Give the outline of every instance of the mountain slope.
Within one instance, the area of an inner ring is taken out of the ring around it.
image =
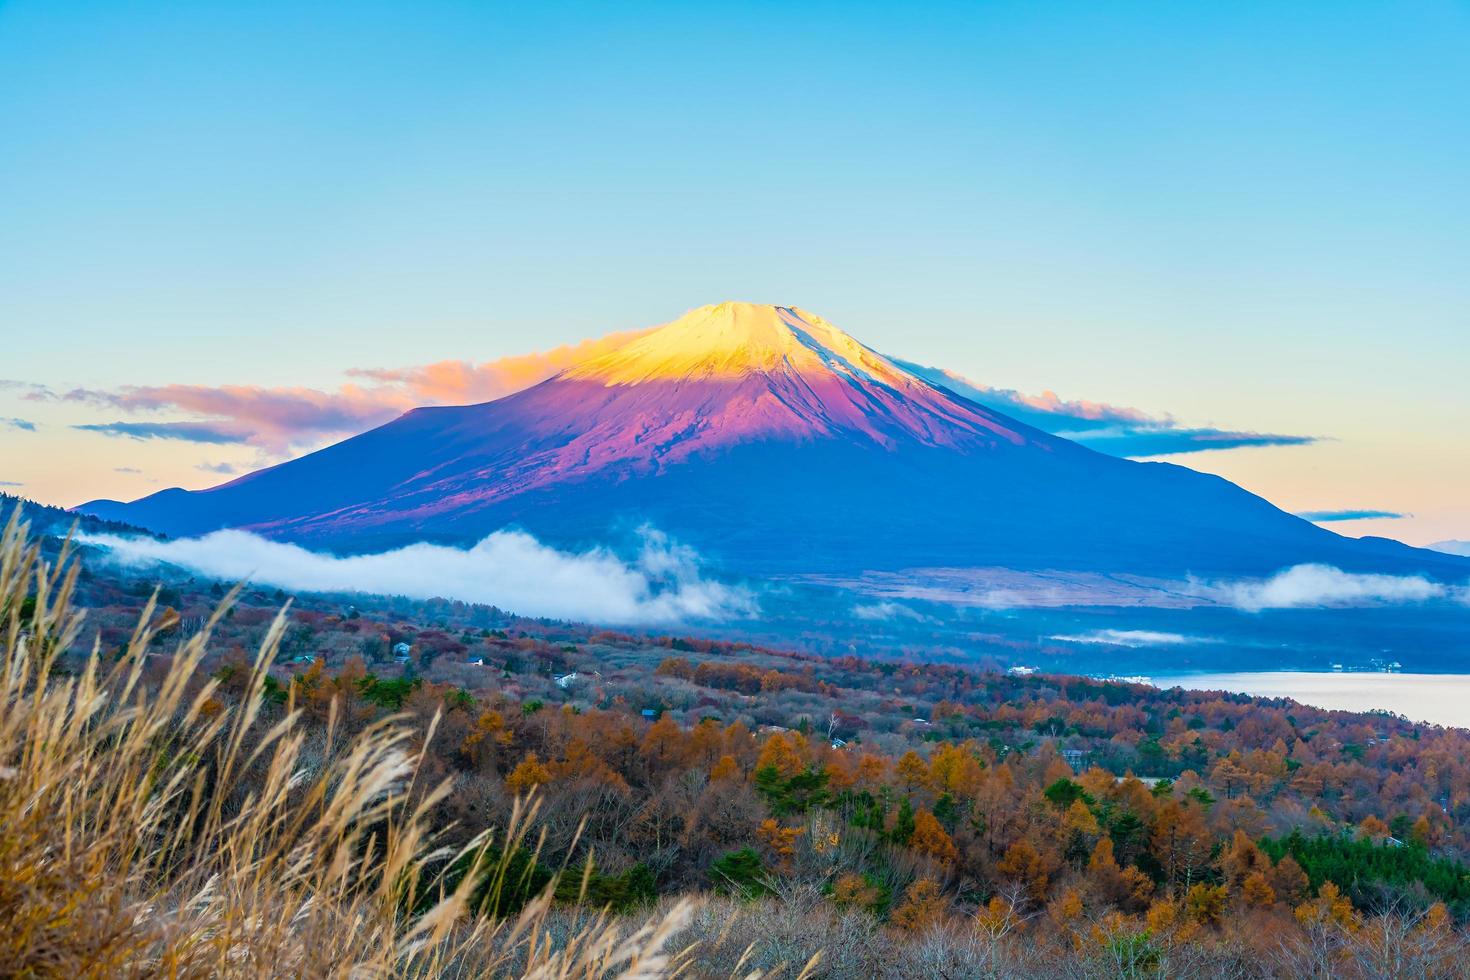
[[[1139,463],[1103,456],[968,401],[905,370],[816,316],[795,308],[726,303],[697,310],[522,392],[481,405],[419,409],[337,445],[206,491],[167,490],[127,505],[97,500],[81,509],[178,535],[241,526],[269,536],[346,550],[365,550],[417,540],[464,541],[515,524],[561,546],[593,545],[649,522],[732,566],[753,571],[890,568],[925,565],[983,565],[1186,572],[1261,571],[1308,559],[1366,568],[1435,566],[1442,557],[1385,542],[1353,542],[1291,516],[1226,481],[1169,464]]]

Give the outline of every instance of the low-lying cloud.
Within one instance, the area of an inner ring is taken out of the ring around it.
[[[1442,598],[1464,598],[1465,590],[1440,583],[1422,576],[1350,573],[1333,566],[1318,564],[1300,564],[1263,579],[1210,584],[1204,588],[1205,594],[1240,609],[1253,612],[1271,609],[1356,606],[1413,603]]]
[[[1051,636],[1050,640],[1081,644],[1117,646],[1133,648],[1155,646],[1174,646],[1213,642],[1207,639],[1169,632],[1142,630],[1100,629],[1081,634]]]
[[[851,611],[856,618],[871,621],[890,621],[904,619],[919,621],[925,621],[927,617],[908,606],[893,601],[883,601],[875,603],[855,605]]]
[[[167,563],[230,582],[245,581],[297,591],[374,593],[424,599],[440,597],[493,605],[525,615],[616,624],[659,624],[749,616],[757,610],[750,590],[710,580],[702,574],[696,553],[655,531],[644,531],[641,551],[629,561],[603,548],[577,553],[556,550],[519,531],[495,532],[468,549],[422,543],[371,555],[337,556],[267,539],[244,531],[222,530],[201,537],[162,541],[112,535],[89,535],[83,542],[107,549],[115,560],[134,566]]]

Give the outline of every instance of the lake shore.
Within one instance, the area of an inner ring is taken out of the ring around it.
[[[1180,687],[1192,690],[1220,690],[1263,697],[1285,697],[1325,709],[1357,711],[1386,710],[1413,720],[1470,729],[1470,674],[1445,674],[1332,671],[1257,671],[1194,673],[1152,676],[1151,683],[1160,688]]]

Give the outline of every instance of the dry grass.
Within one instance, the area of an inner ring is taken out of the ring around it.
[[[447,789],[416,787],[418,759],[410,733],[392,718],[350,739],[306,732],[292,703],[281,720],[266,723],[259,694],[286,623],[284,610],[255,656],[246,696],[232,709],[215,699],[216,683],[199,670],[214,627],[230,601],[143,679],[157,631],[170,627],[150,602],[122,658],[107,663],[95,647],[80,671],[62,674],[56,658],[81,636],[82,614],[71,603],[77,568],[65,550],[55,563],[44,560],[15,511],[0,537],[0,943],[0,975],[23,977],[493,976],[653,978],[698,972],[694,948],[670,949],[694,919],[698,903],[684,899],[639,922],[584,915],[574,929],[562,928],[549,890],[512,918],[488,919],[465,912],[474,888],[503,879],[508,866],[486,861],[486,853],[510,855],[534,823],[534,804],[521,808],[490,851],[488,833],[458,856],[437,848],[426,814]],[[437,875],[451,860],[468,855],[477,868],[451,888]]]

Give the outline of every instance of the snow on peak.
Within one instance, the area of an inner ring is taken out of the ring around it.
[[[547,390],[553,393],[561,382],[605,387],[612,398],[599,404],[622,406],[615,428],[637,431],[642,442],[657,443],[666,428],[672,453],[689,452],[701,446],[770,437],[809,439],[845,433],[891,447],[906,441],[941,447],[1026,440],[1009,422],[910,373],[820,317],[796,307],[728,302],[699,308],[560,373]]]
[[[661,380],[737,379],[753,375],[783,374],[809,377],[835,374],[897,388],[910,388],[923,383],[822,318],[798,308],[738,302],[727,302],[698,308],[607,353],[569,369],[562,377],[579,380],[596,380],[610,386]]]

